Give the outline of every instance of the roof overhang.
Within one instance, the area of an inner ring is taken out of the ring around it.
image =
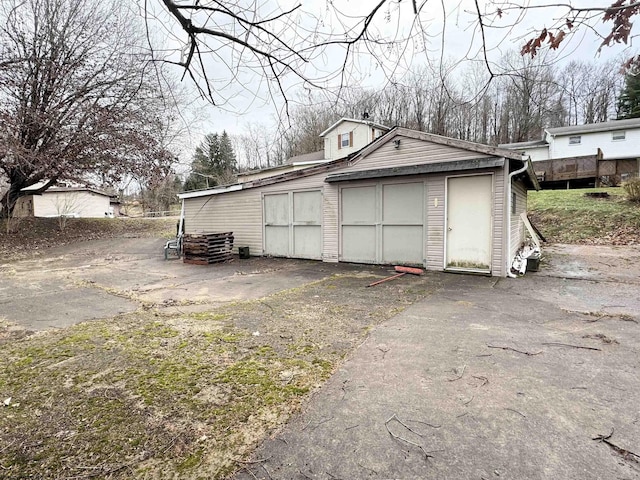
[[[186,199],[221,194],[236,191],[242,190],[244,185],[245,184],[235,184],[229,186],[211,189],[201,190],[181,193],[177,195],[179,199]]]
[[[529,157],[525,161],[527,165],[526,175],[525,179],[525,183],[531,188],[537,191],[542,189],[541,187],[534,170],[532,161]]]
[[[359,180],[383,178],[389,177],[428,174],[491,168],[500,168],[505,166],[505,158],[489,157],[482,158],[461,160],[432,163],[408,166],[386,168],[331,174],[324,181],[331,183],[335,182]]]

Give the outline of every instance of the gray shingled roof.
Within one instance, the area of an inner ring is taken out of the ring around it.
[[[285,161],[285,164],[292,165],[290,164],[306,162],[319,161],[324,160],[324,149],[319,151],[313,152],[292,157],[291,157]]]
[[[549,144],[544,140],[535,140],[533,141],[519,142],[513,143],[499,144],[498,146],[499,148],[516,149],[522,149],[536,147],[543,147]]]
[[[546,130],[551,136],[562,135],[575,134],[621,130],[631,128],[640,128],[640,118],[632,118],[634,119],[617,120],[606,122],[582,125],[563,127],[547,128]]]

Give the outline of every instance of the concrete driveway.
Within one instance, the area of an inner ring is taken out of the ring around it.
[[[625,479],[640,478],[640,324],[640,286],[638,274],[629,283],[630,274],[638,271],[640,249],[576,249],[559,245],[548,250],[545,270],[519,279],[496,279],[441,274],[441,290],[380,326],[314,397],[301,414],[259,448],[252,461],[237,474],[236,479],[426,479]],[[613,434],[603,442],[597,438]]]
[[[563,479],[640,478],[640,375],[640,248],[623,248],[554,246],[548,249],[542,271],[516,280],[432,273],[426,279],[440,286],[434,293],[378,327],[283,430],[274,433],[235,477],[239,479],[355,479],[366,478]],[[205,268],[162,259],[163,240],[123,239],[119,241],[96,241],[53,250],[42,258],[0,264],[0,317],[30,330],[64,326],[84,320],[110,317],[142,307],[204,311],[225,302],[260,297],[341,272],[365,269],[384,273],[382,268],[254,258]],[[613,433],[605,442],[596,439]]]
[[[323,278],[343,267],[309,261],[275,260],[264,258],[254,258],[207,266],[187,265],[176,259],[165,261],[163,254],[164,239],[122,238],[118,239],[90,241],[54,249],[37,258],[0,264],[0,317],[29,330],[65,327],[72,324],[94,319],[108,318],[143,307],[187,311],[203,311],[225,302],[261,297]]]

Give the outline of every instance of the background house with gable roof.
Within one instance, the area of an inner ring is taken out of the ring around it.
[[[546,187],[559,187],[597,185],[601,183],[614,185],[630,177],[640,175],[640,118],[636,118],[583,125],[549,128],[545,129],[543,140],[499,145],[500,147],[514,150],[530,157],[541,184]]]

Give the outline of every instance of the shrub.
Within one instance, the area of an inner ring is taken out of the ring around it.
[[[640,202],[640,177],[635,177],[626,181],[622,184],[627,198],[630,201],[636,202]]]

